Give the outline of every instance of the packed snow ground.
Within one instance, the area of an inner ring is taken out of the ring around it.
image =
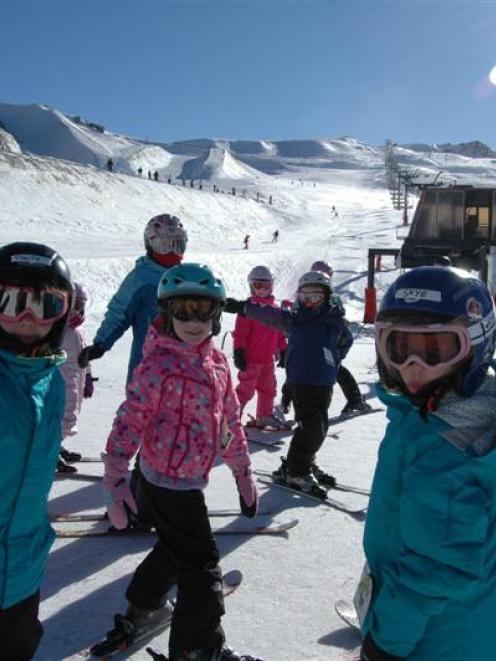
[[[265,175],[243,182],[250,189],[274,196],[274,205],[144,180],[121,173],[109,174],[93,167],[32,155],[0,152],[0,225],[3,243],[18,240],[42,241],[58,249],[68,259],[74,276],[91,292],[86,331],[90,341],[101,320],[110,297],[142,251],[142,231],[147,218],[164,211],[181,216],[190,236],[186,260],[207,262],[225,281],[230,296],[247,296],[246,274],[257,264],[269,265],[275,276],[277,298],[293,297],[298,278],[317,259],[327,259],[335,268],[334,285],[343,298],[357,337],[345,364],[353,371],[370,403],[377,404],[372,390],[376,375],[372,337],[361,327],[368,247],[397,247],[396,232],[401,213],[391,209],[388,192],[381,184],[376,153],[352,168],[301,168],[277,177]],[[362,546],[363,521],[277,489],[260,486],[260,509],[275,511],[277,520],[298,518],[300,524],[283,537],[218,537],[223,569],[239,568],[245,577],[240,589],[226,600],[225,627],[228,643],[238,650],[253,653],[268,661],[352,659],[359,641],[356,633],[343,625],[332,609],[336,599],[351,598],[363,563]],[[113,614],[125,608],[124,591],[136,566],[151,548],[151,538],[108,538],[57,540],[49,557],[41,610],[45,633],[36,660],[57,661],[96,641],[112,626]],[[94,374],[99,378],[93,399],[84,403],[78,436],[65,445],[88,455],[97,455],[103,448],[117,407],[123,398],[130,339],[129,332],[104,358],[94,363]],[[319,454],[319,463],[345,483],[369,487],[385,422],[384,412],[338,424],[329,431],[339,433],[339,440],[329,438]],[[95,511],[102,508],[100,484],[67,479],[53,484],[49,510],[54,513]],[[206,495],[210,507],[237,508],[238,500],[234,482],[226,466],[215,467]],[[274,470],[286,448],[269,449],[250,444],[254,468]],[[224,314],[222,335],[227,353],[231,357],[230,334],[235,317]],[[339,414],[345,400],[337,387],[329,414]],[[350,503],[365,503],[365,497],[336,493],[335,497]],[[167,651],[167,633],[150,641],[155,648]],[[122,658],[146,659],[145,645]],[[83,464],[81,471],[101,473],[100,464]],[[382,287],[396,274],[390,271],[379,278],[377,286]],[[250,234],[250,250],[242,250],[243,235]],[[273,230],[279,229],[279,243],[271,244]],[[334,204],[338,218],[330,213]],[[285,376],[278,370],[279,384]],[[254,412],[253,400],[247,410]]]

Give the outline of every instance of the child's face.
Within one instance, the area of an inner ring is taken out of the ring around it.
[[[211,319],[207,321],[200,321],[196,319],[189,321],[181,321],[173,317],[172,319],[173,329],[177,337],[184,342],[196,346],[200,344],[212,334],[213,321]]]
[[[28,345],[35,343],[48,335],[52,328],[53,324],[39,324],[32,315],[28,312],[19,321],[9,321],[5,318],[0,319],[0,328],[9,334],[14,336],[22,343]]]
[[[324,304],[326,296],[326,288],[319,286],[321,285],[310,284],[304,285],[298,290],[298,300],[303,307],[310,308],[317,308]]]
[[[431,368],[428,370],[420,364],[415,362],[411,362],[398,369],[401,377],[408,391],[411,395],[415,395],[431,382],[436,381],[452,374],[458,369],[459,364]]]

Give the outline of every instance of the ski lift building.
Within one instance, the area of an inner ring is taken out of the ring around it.
[[[420,198],[412,222],[409,233],[400,249],[399,266],[406,268],[433,264],[436,259],[444,254],[450,257],[454,266],[481,272],[481,276],[485,279],[485,260],[489,247],[496,244],[496,188],[464,186],[452,186],[448,188],[427,188],[421,191]]]

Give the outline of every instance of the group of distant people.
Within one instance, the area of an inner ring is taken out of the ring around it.
[[[329,403],[353,340],[340,298],[333,291],[330,265],[319,261],[299,277],[295,300],[278,307],[273,298],[273,275],[265,265],[256,266],[248,275],[249,295],[244,301],[228,297],[222,280],[207,265],[183,261],[188,235],[179,217],[164,213],[150,219],[144,231],[145,255],[140,257],[111,300],[92,344],[78,351],[78,391],[94,386],[88,363],[103,356],[130,326],[133,331],[125,400],[118,409],[102,456],[104,501],[111,524],[119,529],[138,524],[143,511],[156,530],[158,541],[137,568],[125,593],[130,606],[108,635],[124,647],[150,620],[171,619],[168,658],[172,661],[258,661],[254,656],[237,654],[226,645],[221,621],[224,611],[219,551],[212,535],[203,493],[217,456],[221,456],[232,471],[244,516],[255,517],[259,501],[240,412],[257,391],[256,426],[272,423],[276,393],[275,362],[286,369],[285,408],[292,404],[297,424],[286,455],[274,475],[305,493],[336,485],[336,478],[318,466],[316,455],[327,435]],[[482,281],[448,265],[415,268],[399,276],[384,294],[375,326],[379,382],[377,394],[388,409],[388,423],[379,453],[365,528],[364,549],[368,564],[360,581],[357,601],[363,637],[361,661],[478,659],[488,661],[496,657],[493,618],[496,601],[496,379],[489,369],[495,348],[496,324],[492,296]],[[42,572],[54,536],[46,512],[46,502],[59,456],[64,414],[63,346],[68,328],[77,329],[84,319],[85,293],[76,289],[65,260],[53,249],[38,243],[15,243],[0,247],[0,441],[4,450],[0,481],[3,506],[0,512],[0,649],[4,659],[32,659],[42,634],[38,613]],[[239,381],[235,387],[226,357],[213,343],[220,331],[222,311],[237,315],[234,333],[234,359]],[[348,403],[366,404],[350,372],[342,381]],[[128,483],[129,462],[138,453],[135,483]],[[165,596],[173,584],[178,584],[175,606]],[[166,659],[161,653],[150,652],[154,659]]]
[[[159,174],[156,169],[152,174],[152,170],[148,170],[148,179],[150,180],[159,181]],[[114,162],[112,158],[108,158],[106,165],[108,171],[113,173],[114,169]],[[137,172],[138,176],[142,178],[143,172],[143,167],[138,167]]]

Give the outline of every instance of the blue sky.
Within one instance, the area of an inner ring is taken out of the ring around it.
[[[0,101],[15,103],[40,102],[103,124],[110,130],[156,141],[217,137],[248,139],[288,139],[351,136],[375,144],[390,138],[398,142],[456,142],[479,139],[496,148],[495,120],[496,88],[488,83],[488,73],[496,63],[496,2],[336,0],[138,0],[0,0]]]

